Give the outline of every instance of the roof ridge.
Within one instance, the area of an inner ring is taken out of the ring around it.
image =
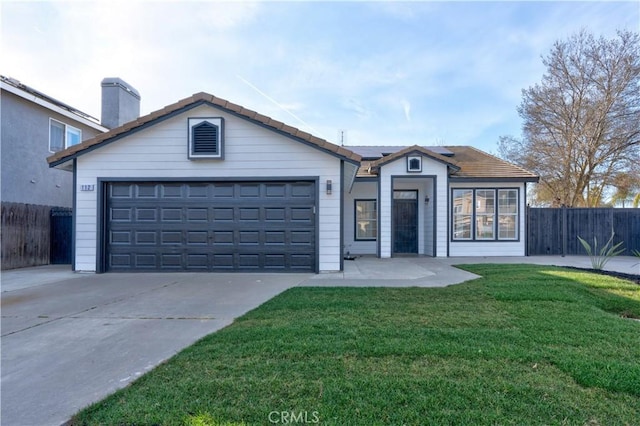
[[[125,136],[129,133],[148,125],[171,114],[178,113],[184,109],[197,106],[201,103],[206,103],[253,122],[302,141],[323,150],[337,155],[351,161],[360,162],[361,156],[345,147],[334,144],[326,140],[257,112],[206,92],[198,92],[189,96],[122,125],[83,142],[49,156],[47,160],[51,167],[67,161],[80,155],[87,150],[96,148],[100,145],[105,144]]]
[[[438,161],[440,161],[451,166],[456,169],[461,169],[458,165],[454,160],[432,151],[429,149],[419,145],[415,144],[405,148],[394,153],[380,158],[370,163],[371,167],[378,167],[384,164],[395,160],[411,152],[417,151],[430,157]]]

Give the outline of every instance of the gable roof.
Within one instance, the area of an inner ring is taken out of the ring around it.
[[[443,163],[453,170],[459,170],[459,168],[455,162],[450,158],[434,152],[427,148],[416,145],[408,147],[389,155],[387,155],[377,160],[371,162],[369,165],[371,169],[376,169],[388,163],[396,160],[400,158],[414,153],[418,153],[422,155]]]
[[[334,144],[284,123],[205,92],[200,92],[123,125],[54,154],[47,158],[50,167],[58,166],[93,150],[151,126],[169,118],[204,104],[211,106],[281,134],[352,163],[357,164],[361,161],[361,156],[343,147]]]
[[[361,156],[363,160],[374,161],[380,158],[405,149],[410,146],[388,145],[374,145],[370,146],[366,145],[358,145],[354,146],[350,145],[347,147]],[[442,146],[420,146],[434,153],[449,157],[453,155],[448,149]]]
[[[382,153],[390,151],[395,151],[372,161],[363,161],[357,177],[364,177],[376,175],[380,167],[405,156],[416,153],[423,155],[446,164],[449,169],[450,180],[455,181],[473,180],[496,181],[519,181],[536,182],[540,179],[537,175],[522,168],[471,146],[451,146],[439,147],[439,151],[447,154],[443,155],[433,151],[431,147],[424,147],[416,145],[410,147],[398,146],[373,147],[365,152],[358,147],[354,147],[358,153],[370,152],[368,153],[378,152]]]

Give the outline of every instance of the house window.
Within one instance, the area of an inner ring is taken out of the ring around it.
[[[472,237],[472,231],[473,195],[473,190],[453,190],[453,235],[455,240],[470,240]]]
[[[67,125],[64,123],[50,118],[49,141],[49,150],[52,152],[58,152],[71,146],[79,144],[82,140],[82,133],[80,129]]]
[[[495,214],[495,190],[476,190],[476,239],[490,240],[495,238],[495,234],[494,220]]]
[[[420,156],[408,156],[407,159],[407,172],[421,172],[422,170],[422,157]]]
[[[458,241],[501,241],[518,239],[518,225],[519,221],[518,202],[519,189],[454,189],[452,200],[452,218],[453,222],[452,239]]]
[[[223,119],[219,117],[217,118],[189,118],[189,158],[208,158],[221,159],[223,156]]]
[[[517,230],[518,212],[518,189],[502,189],[498,191],[498,239],[505,240],[514,240],[518,238]]]
[[[376,200],[355,200],[355,240],[377,240],[377,204]]]

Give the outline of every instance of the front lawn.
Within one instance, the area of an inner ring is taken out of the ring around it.
[[[553,267],[530,265],[468,265],[463,268],[484,276],[480,279],[446,288],[293,288],[237,320],[234,324],[199,341],[130,386],[80,412],[73,420],[76,425],[238,425],[299,424],[348,425],[502,425],[506,424],[633,425],[640,419],[640,323],[632,318],[640,318],[640,286],[611,277]]]

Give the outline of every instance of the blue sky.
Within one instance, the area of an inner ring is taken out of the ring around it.
[[[256,3],[115,1],[99,2],[1,2],[0,71],[98,118],[100,114],[100,81],[105,77],[122,77],[142,94],[142,114],[149,113],[201,90],[229,100],[336,143],[342,130],[346,131],[345,145],[472,145],[495,154],[500,135],[520,136],[521,120],[517,112],[522,90],[540,81],[544,70],[540,57],[547,54],[554,42],[582,29],[611,38],[617,29],[640,30],[640,2],[260,2]]]

